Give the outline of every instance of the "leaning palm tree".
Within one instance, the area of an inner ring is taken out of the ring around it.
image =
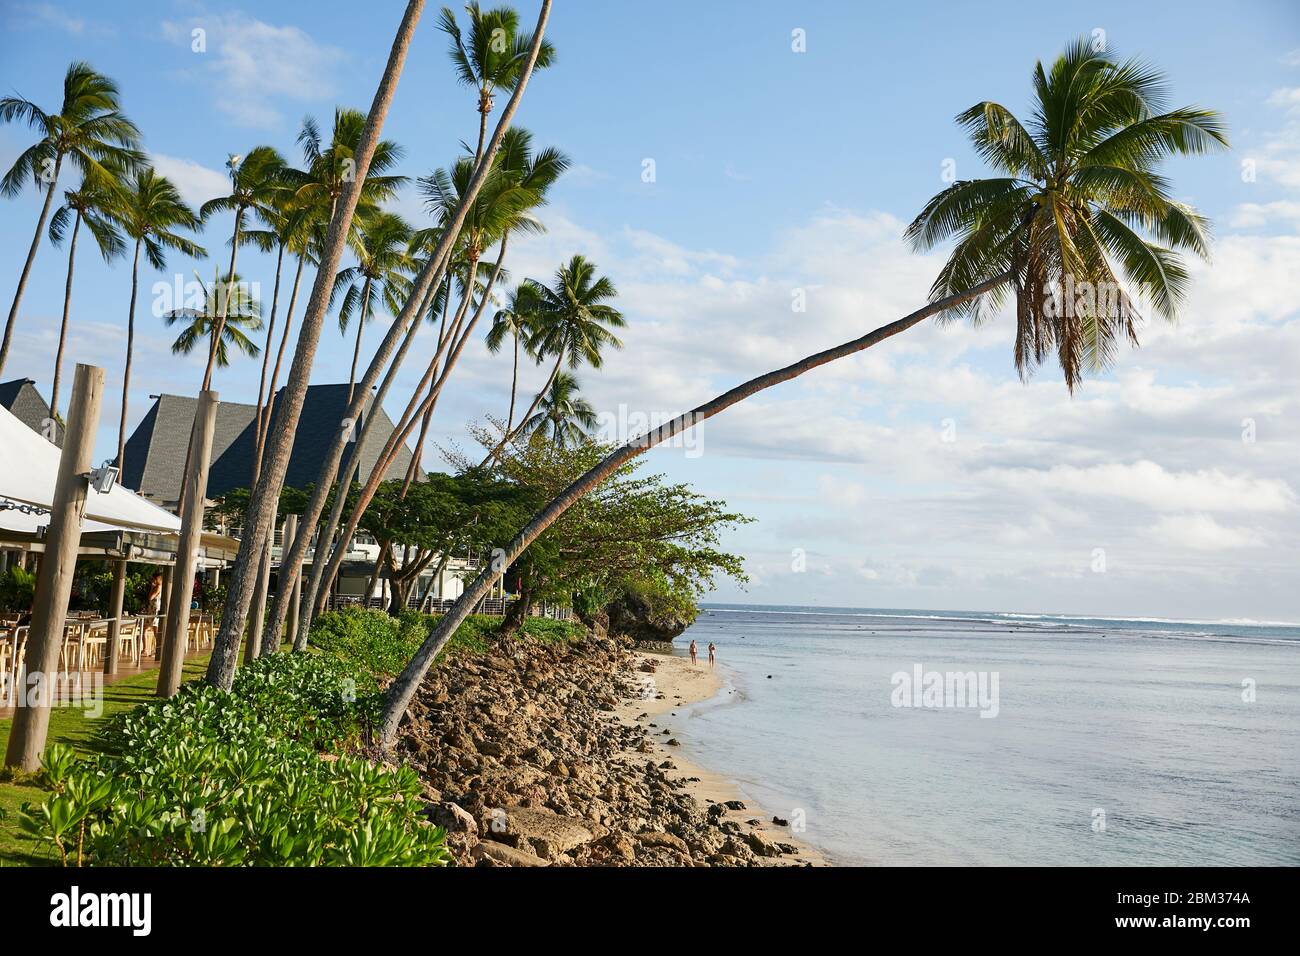
[[[125,243],[117,224],[117,208],[121,202],[121,183],[115,178],[106,181],[103,176],[93,172],[85,174],[78,189],[64,191],[64,201],[50,221],[49,234],[52,243],[58,246],[69,237],[68,263],[66,275],[63,310],[53,376],[50,404],[51,418],[58,418],[61,369],[67,337],[76,253],[80,228],[84,223],[105,262],[109,262],[125,253]]]
[[[522,423],[519,432],[519,437],[529,439],[546,439],[559,448],[566,448],[581,443],[597,424],[597,415],[592,405],[579,394],[579,384],[574,376],[566,372],[560,372],[555,378],[534,415]]]
[[[1201,154],[1228,145],[1219,115],[1203,108],[1165,108],[1162,76],[1142,63],[1116,61],[1078,41],[1045,70],[1040,62],[1034,72],[1034,109],[1027,125],[998,103],[984,102],[958,116],[981,154],[1010,176],[954,184],[930,201],[907,232],[912,242],[923,248],[950,237],[955,243],[924,307],[859,337],[752,379],[614,450],[541,509],[464,590],[387,691],[379,743],[391,749],[405,712],[430,665],[472,609],[523,551],[572,506],[626,463],[656,445],[762,391],[885,341],[932,316],[986,318],[997,303],[1015,298],[1017,331],[1016,361],[1024,368],[1054,347],[1071,388],[1082,366],[1103,367],[1115,353],[1117,339],[1137,329],[1139,286],[1147,285],[1156,314],[1169,318],[1187,287],[1176,250],[1206,254],[1206,224],[1195,212],[1168,199],[1168,185],[1156,169],[1169,156]],[[1103,316],[1098,308],[1073,302],[1074,317],[1057,317],[1065,287],[1101,278],[1119,281],[1123,290]]]
[[[197,308],[187,307],[167,312],[162,316],[167,327],[180,326],[180,333],[170,348],[174,355],[190,355],[199,343],[210,344],[219,325],[221,338],[215,353],[216,368],[228,368],[231,347],[247,356],[256,357],[261,351],[250,335],[262,329],[261,306],[250,286],[236,274],[228,280],[223,280],[219,272],[210,285],[198,279],[202,295],[202,305]]]
[[[496,355],[509,335],[513,345],[512,377],[509,410],[506,422],[506,432],[510,431],[513,425],[517,394],[520,348],[522,341],[529,357],[536,360],[536,356],[528,349],[527,344],[534,334],[534,315],[537,305],[530,284],[521,284],[512,291],[505,307],[496,312],[486,338],[486,345],[491,353]]]
[[[18,195],[29,176],[38,190],[44,188],[45,196],[33,238],[22,269],[0,344],[0,374],[7,360],[16,317],[50,211],[65,158],[82,173],[113,178],[105,164],[128,172],[141,162],[139,130],[120,112],[118,85],[83,62],[73,62],[66,72],[63,85],[63,100],[58,113],[46,113],[34,103],[20,97],[0,97],[0,122],[22,121],[40,133],[41,138],[21,154],[0,181],[0,193],[9,198]]]
[[[233,212],[233,230],[229,265],[226,274],[228,282],[233,282],[244,219],[249,210],[268,212],[278,194],[284,191],[286,163],[277,151],[268,146],[257,146],[245,156],[230,155],[226,165],[232,192],[204,203],[200,209],[200,217],[205,223],[213,216],[222,212]],[[217,315],[210,325],[209,353],[202,384],[202,390],[209,390],[218,352],[224,343],[223,333],[226,317],[224,313]],[[222,294],[216,304],[220,307],[234,297]]]
[[[194,258],[206,258],[206,250],[181,234],[179,230],[199,230],[202,226],[200,219],[185,203],[173,183],[150,168],[138,170],[124,195],[118,215],[123,233],[134,242],[126,356],[124,368],[116,463],[122,467],[131,372],[132,367],[140,253],[143,249],[150,265],[158,271],[166,268],[166,250],[173,250]]]
[[[408,253],[412,232],[408,223],[398,215],[390,212],[380,212],[358,221],[357,264],[342,270],[336,275],[331,297],[331,305],[341,291],[342,299],[339,309],[340,334],[346,334],[353,315],[358,318],[349,382],[348,403],[351,401],[364,326],[381,304],[392,315],[397,315],[410,292],[410,274],[414,268],[414,258]]]
[[[461,83],[474,88],[478,95],[479,129],[475,160],[482,154],[487,125],[497,91],[513,92],[519,81],[533,41],[532,32],[519,32],[518,15],[514,9],[505,7],[482,11],[476,1],[465,6],[469,21],[469,36],[464,38],[453,11],[443,7],[438,27],[450,37],[449,53]],[[543,39],[533,69],[547,67],[555,61],[554,47]]]

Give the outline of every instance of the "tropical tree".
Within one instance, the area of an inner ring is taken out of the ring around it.
[[[597,423],[597,415],[592,405],[579,394],[579,385],[575,377],[566,372],[561,372],[555,377],[533,416],[522,423],[519,432],[520,437],[528,438],[535,437],[549,439],[550,443],[560,448],[566,448],[582,443]]]
[[[0,182],[0,195],[16,197],[29,177],[37,189],[46,192],[32,241],[23,266],[0,343],[0,375],[5,367],[20,304],[53,202],[65,159],[84,175],[101,176],[110,181],[115,175],[110,169],[130,171],[143,160],[138,148],[140,133],[133,123],[120,111],[118,86],[85,62],[73,62],[66,72],[63,85],[63,99],[58,113],[48,113],[29,100],[18,97],[0,97],[0,122],[24,122],[40,134],[41,139],[21,153]]]
[[[463,592],[387,691],[379,744],[391,748],[409,703],[435,657],[508,566],[569,509],[623,466],[650,448],[760,392],[885,341],[932,316],[985,318],[1000,303],[1014,298],[1017,327],[1016,361],[1023,367],[1054,346],[1072,388],[1082,364],[1108,362],[1118,337],[1136,327],[1136,290],[1126,288],[1107,317],[1084,304],[1083,315],[1064,320],[1052,315],[1045,301],[1059,299],[1069,284],[1122,274],[1129,284],[1149,283],[1156,313],[1169,316],[1185,290],[1176,249],[1205,254],[1205,222],[1190,209],[1172,202],[1156,167],[1166,157],[1202,153],[1228,145],[1219,114],[1203,108],[1165,108],[1162,75],[1137,61],[1118,62],[1081,41],[1071,45],[1048,70],[1038,63],[1033,78],[1035,101],[1031,121],[1022,125],[1007,108],[987,101],[959,115],[980,153],[1012,176],[954,184],[929,202],[907,233],[922,248],[950,237],[956,241],[923,307],[862,336],[747,381],[619,447],[586,470],[542,507]]]
[[[272,204],[285,187],[285,161],[277,151],[268,146],[257,146],[245,156],[232,155],[228,157],[226,167],[231,183],[231,193],[205,202],[200,209],[200,217],[205,222],[218,213],[233,212],[234,221],[229,265],[226,274],[226,283],[233,283],[244,218],[249,209],[269,214]],[[201,389],[209,390],[219,351],[223,348],[226,318],[225,307],[238,293],[217,296],[216,305],[220,311],[209,324],[209,352]]]
[[[359,176],[359,149],[367,118],[366,114],[356,109],[336,107],[329,142],[324,142],[318,122],[310,117],[305,118],[297,139],[307,165],[306,174],[295,189],[294,198],[299,205],[319,204],[319,218],[328,223],[345,191]],[[403,148],[390,140],[381,140],[375,145],[358,201],[358,211],[362,214],[374,211],[379,204],[394,197],[407,180],[405,176],[386,174],[401,160]]]
[[[358,221],[359,235],[356,250],[358,261],[356,265],[343,269],[336,275],[330,303],[342,292],[338,315],[340,334],[346,334],[353,316],[357,315],[357,327],[349,381],[348,401],[351,401],[364,326],[380,304],[395,316],[401,311],[401,305],[410,294],[411,283],[409,273],[414,269],[414,260],[408,251],[412,234],[411,226],[399,215],[389,212],[378,212]]]
[[[353,151],[354,169],[331,208],[330,223],[313,288],[299,334],[295,354],[280,406],[276,430],[270,433],[260,473],[252,489],[237,558],[230,575],[227,599],[207,672],[207,682],[223,690],[230,690],[241,641],[260,571],[260,563],[272,525],[302,409],[334,275],[338,269],[356,207],[368,177],[373,156],[423,7],[423,0],[408,0],[374,97]],[[549,0],[542,0],[548,10]]]
[[[536,357],[527,348],[527,342],[532,338],[536,301],[529,284],[521,284],[514,289],[510,295],[506,306],[496,312],[486,338],[487,349],[494,354],[500,350],[507,336],[511,339],[513,347],[512,376],[509,410],[504,431],[509,434],[513,426],[518,383],[519,358],[521,341],[525,342],[525,349],[529,357],[536,361]]]
[[[495,93],[499,91],[513,92],[519,84],[534,38],[532,33],[519,32],[518,15],[514,9],[505,7],[482,11],[476,1],[466,5],[469,24],[469,36],[464,38],[453,11],[446,7],[441,10],[439,27],[450,39],[449,53],[460,81],[476,90],[478,97],[477,109],[480,115],[476,160],[482,155],[488,115],[492,112]],[[534,69],[547,67],[555,61],[554,47],[543,39],[535,56]]]
[[[84,175],[78,189],[64,191],[64,201],[50,221],[49,234],[52,243],[58,246],[68,237],[69,242],[63,311],[54,369],[50,403],[51,417],[58,419],[62,364],[69,323],[75,261],[80,228],[84,223],[105,262],[109,262],[125,253],[125,243],[117,224],[117,208],[121,202],[121,185],[115,177],[109,180],[93,172]]]
[[[555,362],[546,381],[520,419],[520,426],[504,434],[498,448],[513,439],[524,423],[530,420],[551,388],[566,361],[571,369],[576,369],[585,363],[593,368],[601,368],[604,348],[622,348],[622,341],[611,331],[626,325],[622,313],[607,303],[618,295],[611,279],[596,274],[596,265],[579,254],[556,271],[553,284],[549,287],[536,280],[526,279],[533,321],[527,349],[541,361],[553,355]]]
[[[206,258],[206,250],[179,233],[184,230],[194,231],[203,228],[200,219],[184,201],[173,183],[149,167],[137,171],[122,198],[122,204],[118,215],[122,232],[134,242],[133,253],[126,357],[124,368],[116,463],[122,467],[130,381],[132,367],[140,256],[142,249],[150,265],[157,270],[166,269],[166,251],[173,250],[194,258]]]
[[[261,351],[250,335],[262,329],[261,307],[249,284],[236,275],[224,282],[218,271],[211,285],[199,281],[203,304],[198,308],[183,308],[166,312],[162,318],[168,327],[180,326],[180,333],[170,348],[174,354],[189,355],[199,343],[209,344],[219,326],[221,338],[215,353],[215,366],[221,368],[229,367],[230,348],[254,358]]]

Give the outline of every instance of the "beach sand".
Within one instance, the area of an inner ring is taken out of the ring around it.
[[[666,745],[673,735],[662,735],[662,729],[673,730],[672,711],[713,698],[726,684],[721,670],[708,668],[706,657],[693,667],[688,658],[636,650],[632,655],[636,667],[647,661],[653,662],[656,670],[643,676],[653,679],[653,694],[623,703],[616,711],[616,716],[625,723],[646,727],[652,722],[658,725],[650,732],[657,760],[670,760],[676,768],[668,773],[674,779],[686,780],[685,790],[704,806],[738,800],[746,804],[745,810],[728,810],[725,819],[733,820],[746,829],[759,831],[771,841],[793,845],[799,848],[798,854],[760,859],[761,865],[786,866],[799,864],[821,866],[832,865],[821,853],[803,843],[785,827],[772,823],[773,815],[742,794],[733,780],[695,764],[684,756],[681,747]],[[746,822],[755,819],[762,822],[751,827]]]

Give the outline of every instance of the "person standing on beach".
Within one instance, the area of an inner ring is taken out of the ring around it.
[[[689,654],[692,666],[697,665],[697,646],[696,642],[693,638],[689,646]]]
[[[715,664],[716,648],[714,643],[711,640],[708,646],[708,660],[710,668],[713,668]]]

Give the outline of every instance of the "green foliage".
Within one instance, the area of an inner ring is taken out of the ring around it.
[[[40,806],[25,805],[18,815],[21,829],[66,865],[446,865],[451,859],[442,843],[443,833],[423,820],[420,782],[413,770],[378,767],[363,759],[329,754],[355,741],[378,715],[379,698],[373,693],[358,694],[348,669],[338,659],[312,654],[284,654],[263,658],[240,670],[229,695],[199,683],[187,685],[177,697],[138,708],[109,722],[101,738],[103,752],[80,760],[70,749],[56,744],[45,754],[43,778],[54,793]]]
[[[36,576],[15,563],[9,570],[7,574],[0,578],[0,610],[26,612],[31,608],[34,596]]]

